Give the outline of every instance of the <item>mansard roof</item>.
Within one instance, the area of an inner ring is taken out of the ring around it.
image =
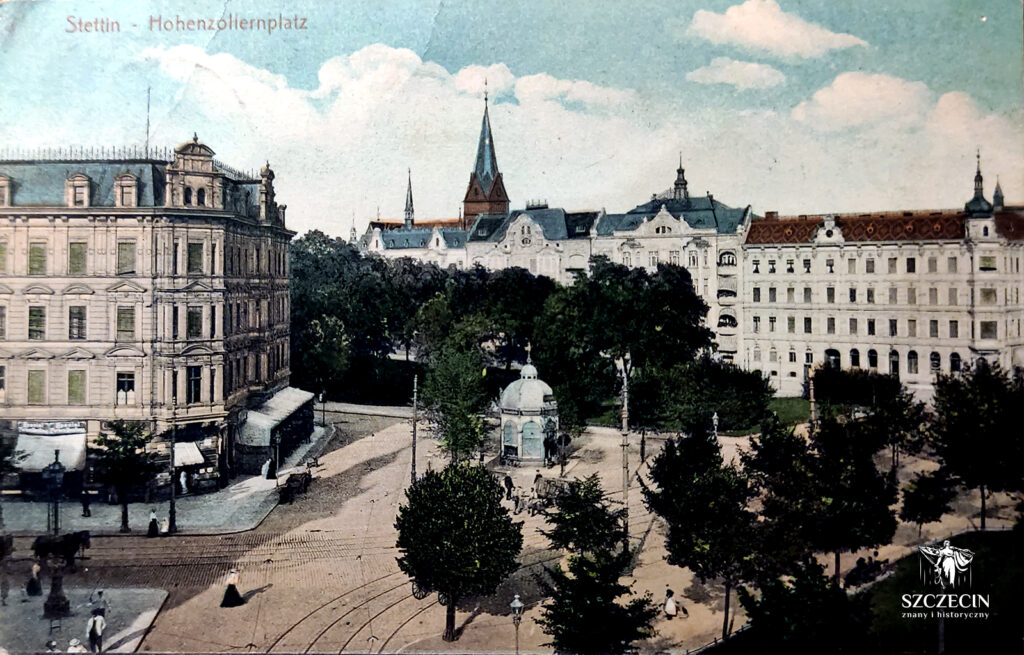
[[[476,242],[486,241],[497,242],[504,238],[509,226],[521,216],[527,216],[536,224],[540,226],[544,238],[548,240],[563,240],[589,237],[599,213],[594,211],[580,212],[567,212],[561,208],[540,208],[536,209],[515,210],[507,214],[480,214],[469,233],[469,240]]]
[[[380,236],[382,247],[388,250],[426,248],[430,246],[430,240],[435,229],[427,228],[400,228],[382,231]],[[465,246],[466,240],[466,231],[458,228],[441,228],[437,230],[448,248],[461,248]]]
[[[607,215],[598,227],[598,235],[603,236],[610,235],[613,231],[634,230],[644,221],[635,218],[649,219],[654,216],[663,208],[675,218],[685,220],[690,227],[696,229],[716,229],[719,234],[733,234],[750,212],[750,207],[740,208],[729,207],[711,197],[703,196],[693,196],[685,198],[675,198],[670,191],[653,198],[649,201],[638,206],[623,215]]]
[[[134,160],[130,161],[12,161],[0,162],[0,174],[10,178],[12,187],[10,201],[11,206],[65,206],[65,184],[71,175],[83,174],[90,179],[90,205],[94,207],[115,207],[114,186],[115,178],[125,173],[133,175],[137,181],[137,197],[139,206],[163,206],[164,200],[165,176],[164,172],[167,162],[152,160]]]

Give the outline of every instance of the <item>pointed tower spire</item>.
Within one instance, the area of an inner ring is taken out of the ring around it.
[[[408,182],[406,200],[404,214],[404,227],[407,229],[412,229],[414,222],[414,211],[412,190],[411,181],[411,169],[408,169]]]
[[[999,180],[998,175],[996,185],[994,191],[993,199],[993,203],[994,209],[1001,210],[1004,208],[1004,196]]]
[[[980,147],[976,153],[977,161],[977,165],[976,174],[974,178],[974,197],[965,204],[965,210],[968,215],[974,217],[980,217],[991,216],[993,205],[984,198],[983,191],[983,179],[980,167]]]
[[[976,152],[977,166],[976,173],[974,181],[975,196],[983,196],[983,180],[980,168],[980,148]]]
[[[677,177],[673,186],[673,199],[678,200],[689,201],[688,186],[685,176],[685,172],[682,163],[682,154],[680,151],[679,166],[677,169]]]
[[[509,201],[497,163],[489,115],[488,95],[485,82],[485,105],[475,163],[463,202],[464,208],[464,225],[470,226],[478,214],[487,213],[507,213],[509,209]]]
[[[350,230],[349,243],[354,244],[357,240],[357,234],[355,226],[354,211],[352,213],[350,224]]]

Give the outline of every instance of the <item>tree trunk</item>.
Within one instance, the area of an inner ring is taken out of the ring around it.
[[[120,532],[125,533],[130,532],[128,513],[128,489],[119,489],[118,492],[121,502],[121,523]],[[174,482],[172,479],[172,485]]]
[[[980,485],[981,507],[981,514],[980,527],[983,532],[986,528],[986,492],[985,485]]]
[[[447,642],[454,642],[457,638],[455,624],[455,605],[454,600],[451,600],[446,608],[446,626],[443,636],[443,640]]]
[[[723,640],[727,639],[729,634],[729,617],[730,603],[731,589],[732,587],[730,583],[726,582],[725,584],[724,613],[722,635]]]
[[[840,551],[836,550],[834,553],[834,584],[836,587],[840,587],[840,568],[841,560]]]

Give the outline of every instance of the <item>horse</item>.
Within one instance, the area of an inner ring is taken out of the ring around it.
[[[75,556],[79,551],[90,547],[90,531],[79,531],[56,536],[45,535],[39,537],[33,542],[32,549],[38,559],[42,559],[48,556],[55,555],[63,558],[66,566],[72,571],[76,571]]]
[[[2,562],[13,554],[14,550],[13,541],[13,535],[2,535],[0,538],[0,562]]]

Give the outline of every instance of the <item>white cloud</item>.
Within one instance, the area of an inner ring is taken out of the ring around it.
[[[931,106],[933,95],[925,83],[908,81],[884,74],[869,74],[858,72],[846,72],[837,76],[830,85],[817,91],[810,100],[799,103],[792,111],[792,118],[814,128],[829,131],[880,123],[888,125],[907,126],[920,123]]]
[[[464,93],[475,95],[481,95],[486,87],[492,96],[496,96],[512,88],[515,82],[515,76],[504,63],[498,63],[487,67],[476,65],[470,65],[460,70],[455,76],[455,88]]]
[[[687,28],[677,19],[668,24],[669,31],[679,36],[687,34],[694,35],[716,44],[730,44],[783,57],[818,58],[833,50],[868,45],[865,41],[853,35],[833,32],[823,26],[805,21],[797,15],[784,12],[775,0],[748,0],[743,4],[731,6],[722,15],[706,10],[697,10]]]
[[[535,102],[562,99],[587,105],[619,105],[632,101],[635,95],[632,90],[603,87],[581,80],[564,80],[555,78],[545,73],[518,78],[515,84],[515,96],[521,102]]]
[[[687,80],[702,84],[729,84],[741,89],[759,89],[773,87],[785,82],[785,76],[779,71],[771,66],[750,62],[737,61],[726,57],[717,57],[710,64],[690,72],[686,76]]]

